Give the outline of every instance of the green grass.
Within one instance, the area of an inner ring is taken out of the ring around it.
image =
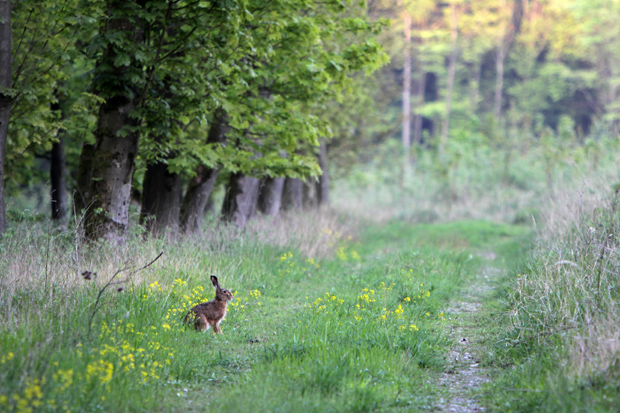
[[[488,343],[499,368],[485,392],[486,403],[491,411],[600,412],[620,412],[620,354],[618,350],[618,326],[620,322],[618,279],[617,242],[613,241],[620,228],[620,222],[612,199],[609,205],[599,206],[593,213],[577,211],[567,228],[548,234],[546,240],[539,241],[521,271],[505,281],[503,310],[511,316],[496,333],[495,343]]]
[[[362,411],[410,409],[423,411],[431,409],[446,392],[432,380],[445,369],[445,356],[450,345],[445,334],[448,304],[474,276],[484,262],[475,252],[510,250],[526,231],[522,228],[479,221],[429,225],[415,225],[394,221],[384,226],[368,225],[352,240],[332,233],[334,255],[325,259],[309,259],[294,249],[267,245],[240,238],[212,251],[189,241],[172,247],[157,242],[135,247],[142,264],[152,258],[149,254],[163,247],[165,255],[142,275],[142,281],[126,285],[124,291],[107,290],[95,313],[91,332],[88,325],[101,284],[82,280],[76,285],[64,288],[39,284],[19,290],[8,299],[12,300],[10,317],[19,323],[4,322],[0,335],[0,405],[2,410],[160,411],[181,410],[264,411]],[[193,304],[210,299],[214,294],[207,280],[211,272],[219,274],[221,283],[236,295],[223,325],[224,335],[201,334],[185,328],[179,320]],[[37,302],[46,311],[31,307]]]

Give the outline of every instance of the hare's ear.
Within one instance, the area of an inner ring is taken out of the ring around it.
[[[215,287],[219,287],[219,283],[217,277],[213,275],[211,275],[210,278],[212,282],[212,283]]]

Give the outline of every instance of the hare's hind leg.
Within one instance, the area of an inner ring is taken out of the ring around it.
[[[206,332],[210,326],[205,315],[201,314],[200,314],[196,317],[194,326],[197,331]]]

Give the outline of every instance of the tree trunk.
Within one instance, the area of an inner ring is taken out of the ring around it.
[[[512,6],[507,24],[507,27],[504,34],[500,40],[499,44],[496,49],[496,81],[494,97],[494,114],[497,121],[501,121],[502,112],[504,69],[504,63],[510,47],[517,31],[520,26],[520,21],[522,17],[521,2],[519,1],[515,1]]]
[[[416,90],[416,108],[414,117],[413,132],[413,142],[418,146],[422,143],[422,134],[423,116],[419,112],[425,102],[426,73],[423,67],[420,72],[420,77],[417,83]]]
[[[201,234],[202,220],[217,178],[220,170],[219,168],[211,168],[201,165],[198,169],[197,175],[191,179],[182,202],[181,211],[181,228],[184,233],[191,234]]]
[[[76,178],[76,189],[73,200],[76,215],[81,215],[82,211],[88,208],[88,202],[92,175],[93,165],[96,153],[95,152],[95,145],[87,143],[83,143],[82,149],[79,160],[78,169],[78,175]]]
[[[132,115],[138,107],[141,96],[146,94],[145,86],[135,82],[128,74],[142,69],[142,63],[131,59],[129,66],[118,66],[116,62],[123,48],[119,49],[116,42],[109,42],[95,68],[95,92],[101,96],[106,96],[106,100],[99,110],[95,135],[96,143],[88,205],[91,207],[85,217],[84,229],[86,237],[91,240],[104,239],[118,244],[124,242],[129,224],[129,208],[131,200],[131,191],[138,146],[140,120]],[[143,23],[137,23],[131,16],[136,16],[134,4],[117,0],[107,1],[108,13],[106,32],[120,35],[123,41],[138,44],[144,43],[144,34]],[[115,75],[115,83],[108,79]],[[142,7],[144,2],[140,1],[136,3]]]
[[[258,201],[258,208],[261,213],[271,216],[278,216],[281,207],[283,190],[284,188],[285,178],[281,177],[276,177],[274,178],[267,178],[262,181]]]
[[[13,104],[13,97],[5,93],[1,90],[11,88],[12,84],[12,80],[11,75],[12,71],[11,38],[11,0],[0,0],[0,236],[5,232],[7,227],[4,186],[4,164],[5,152],[11,108]]]
[[[181,210],[181,225],[183,232],[190,234],[199,234],[201,231],[203,216],[220,170],[220,167],[211,168],[201,165],[198,169],[196,176],[190,180],[187,190],[183,199]],[[226,135],[230,129],[227,123],[228,118],[226,112],[220,108],[216,110],[207,140],[207,144],[224,144],[226,141]]]
[[[302,203],[303,207],[307,209],[312,208],[318,207],[317,189],[317,185],[316,181],[307,180],[303,181],[302,188]]]
[[[165,235],[173,241],[177,238],[179,231],[179,220],[181,205],[181,178],[179,174],[169,172],[167,163],[161,162],[157,162],[147,166],[144,179],[143,186],[140,219],[141,224],[145,225],[148,231],[155,236]]]
[[[225,196],[222,211],[223,217],[226,221],[234,223],[239,228],[244,228],[248,220],[256,214],[260,179],[237,173],[231,173],[228,187]]]
[[[282,199],[282,209],[287,210],[300,210],[303,206],[303,183],[300,179],[287,177],[284,184]]]
[[[138,132],[129,132],[124,136],[119,136],[118,132],[127,125],[138,126],[136,121],[128,115],[136,109],[132,101],[127,97],[115,97],[102,105],[99,112],[97,128],[95,133],[96,141],[89,200],[88,203],[90,207],[86,215],[85,228],[87,238],[94,240],[102,238],[117,243],[124,243],[129,223],[129,209],[133,176],[135,169],[134,161],[137,154],[138,144]]]
[[[64,147],[64,131],[60,130],[57,135],[58,141],[53,143],[51,151],[50,168],[50,177],[51,187],[50,191],[51,207],[51,216],[52,220],[59,222],[62,228],[66,226],[66,165]],[[51,110],[59,113],[62,120],[63,115],[60,103],[61,98],[57,95],[57,101],[51,105]]]
[[[472,111],[475,115],[478,109],[480,96],[480,84],[482,69],[483,62],[482,61],[483,57],[480,55],[480,62],[473,62],[476,66],[472,83],[471,95],[471,99]]]
[[[323,138],[320,144],[318,162],[322,172],[317,183],[317,200],[319,206],[329,205],[330,201],[329,188],[328,162],[327,153],[327,144]]]
[[[411,50],[411,30],[412,18],[410,13],[405,10],[403,14],[404,30],[404,45],[403,88],[403,98],[402,109],[403,113],[402,128],[402,141],[405,152],[408,156],[411,145],[410,130],[411,132],[411,104],[410,100],[411,92],[411,67],[412,63]]]
[[[505,53],[504,46],[503,42],[497,47],[496,54],[496,80],[494,98],[494,116],[497,121],[501,120],[502,110],[503,81],[504,71],[504,67]]]
[[[52,220],[58,221],[62,226],[66,226],[66,206],[67,202],[66,179],[66,165],[64,147],[64,132],[60,131],[58,138],[58,142],[54,142],[51,151],[50,177],[51,183],[51,212]]]
[[[440,148],[447,142],[449,134],[451,110],[452,98],[454,86],[455,73],[456,69],[457,53],[458,27],[458,18],[455,6],[453,4],[452,9],[451,36],[451,49],[449,59],[449,63],[447,81],[447,86],[445,106],[445,116],[442,131],[442,141]]]

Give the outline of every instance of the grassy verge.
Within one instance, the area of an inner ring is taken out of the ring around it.
[[[380,227],[369,225],[354,238],[341,234],[354,233],[338,218],[314,223],[315,231],[306,238],[321,241],[312,246],[274,236],[265,241],[265,235],[218,236],[171,245],[156,240],[132,242],[121,251],[106,246],[80,250],[79,259],[70,235],[39,235],[7,237],[3,242],[2,281],[3,320],[0,335],[0,409],[19,411],[112,411],[153,411],[217,409],[227,411],[365,411],[410,408],[416,410],[432,409],[445,392],[431,378],[445,370],[445,357],[449,345],[445,332],[448,303],[477,272],[482,262],[474,252],[506,245],[524,230],[478,222],[413,226],[396,221]],[[235,296],[223,325],[224,335],[199,334],[185,328],[179,320],[193,304],[210,299],[214,294],[207,280],[210,273],[217,273],[223,287],[231,289]],[[97,305],[96,299],[105,283],[121,269],[119,280],[151,260],[162,249],[165,254],[151,266],[135,274],[128,282],[108,288]],[[76,261],[80,262],[79,273],[86,269],[99,275],[88,281],[76,273]],[[20,250],[21,258],[8,258]],[[332,255],[316,253],[331,250]]]
[[[556,225],[545,228],[531,257],[524,268],[508,280],[507,307],[503,308],[510,316],[510,328],[503,332],[493,347],[500,368],[487,389],[486,400],[490,411],[607,412],[620,411],[620,334],[618,328],[620,324],[618,243],[616,235],[620,229],[618,214],[618,193],[605,202],[583,199],[575,203],[576,208],[566,208],[566,201],[560,207],[565,219],[546,220]]]

